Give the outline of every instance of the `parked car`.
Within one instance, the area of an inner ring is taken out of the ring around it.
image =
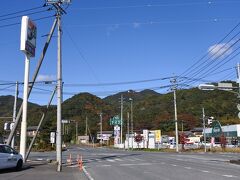
[[[23,159],[21,155],[15,150],[9,146],[4,144],[0,144],[0,169],[14,168],[19,171],[20,170],[22,169],[23,163]]]

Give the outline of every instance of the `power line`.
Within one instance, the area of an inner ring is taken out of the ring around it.
[[[53,10],[51,9],[53,8],[48,8],[48,9],[35,12],[24,14],[25,15],[30,15],[37,14],[49,11]],[[15,19],[23,16],[24,15],[19,15],[17,16],[9,17],[1,19],[0,20],[1,21],[10,20],[11,19]]]
[[[196,66],[206,58],[209,54],[210,53],[214,51],[217,47],[217,45],[222,43],[226,38],[240,26],[240,22],[238,23],[236,23],[238,24],[234,26],[222,39],[216,43],[216,44],[210,51],[206,53],[192,65],[186,70],[181,74],[179,75],[181,76],[185,75],[186,76],[192,72],[199,67],[194,67]]]
[[[239,1],[227,1],[213,2],[210,1],[206,2],[199,2],[183,3],[174,3],[158,4],[148,4],[138,5],[122,6],[112,6],[106,7],[108,6],[102,7],[96,7],[80,8],[72,8],[72,10],[96,10],[113,9],[117,9],[138,8],[144,8],[161,7],[167,7],[180,6],[184,6],[201,5],[208,5],[222,3],[239,3]]]
[[[17,14],[26,12],[38,9],[45,7],[47,5],[43,5],[43,6],[34,7],[29,9],[22,10],[11,13],[0,15],[0,19],[2,17],[4,17]]]
[[[85,84],[64,84],[65,87],[80,86],[108,86],[121,85],[134,84],[143,83],[156,81],[165,80],[172,78],[173,77],[167,77],[163,78],[149,79],[145,80],[131,81],[121,82],[117,82],[105,83],[101,83]]]
[[[240,51],[239,52],[231,57],[231,58],[227,59],[229,57],[231,56],[229,55],[233,55],[232,54],[228,55],[225,59],[227,61],[223,62],[225,61],[220,61],[218,64],[213,67],[212,67],[205,72],[202,73],[202,77],[200,74],[199,76],[201,76],[201,78],[205,78],[206,77],[210,74],[215,71],[219,68],[227,63],[233,59],[240,54]],[[193,84],[193,83],[197,81],[190,81],[189,83]],[[240,47],[233,52],[233,53],[237,51],[239,49],[240,49]]]
[[[1,24],[0,28],[10,27],[11,26],[19,25],[22,23],[20,22],[16,22],[18,23],[13,23],[2,25]],[[52,16],[47,16],[35,19],[33,19],[33,21],[37,21],[50,18],[55,17],[55,15],[50,15]]]

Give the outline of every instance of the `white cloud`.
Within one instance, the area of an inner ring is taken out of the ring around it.
[[[230,48],[231,44],[223,43],[219,43],[221,44],[216,44],[208,48],[210,49],[208,49],[209,55],[213,58],[211,59],[219,58],[223,58],[228,55],[231,54],[232,50],[232,48]]]
[[[40,74],[39,76],[38,74],[37,81],[51,81],[56,80],[56,79],[55,75],[44,75]]]

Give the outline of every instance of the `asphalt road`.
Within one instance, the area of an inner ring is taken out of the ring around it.
[[[204,179],[213,180],[240,179],[240,166],[229,163],[229,159],[240,159],[240,154],[233,154],[225,153],[215,154],[193,153],[155,153],[135,151],[127,151],[110,149],[100,148],[95,149],[91,148],[74,147],[67,152],[78,152],[83,156],[84,164],[86,171],[88,172],[92,179],[99,180],[153,180],[200,180]]]
[[[88,175],[88,179],[95,180],[201,180],[205,179],[210,180],[240,179],[240,165],[231,164],[228,160],[240,159],[240,154],[235,153],[221,153],[217,154],[213,153],[170,153],[152,152],[130,151],[112,149],[102,148],[94,148],[74,146],[67,149],[69,150],[63,152],[63,172],[60,173],[56,172],[55,166],[46,164],[46,160],[50,159],[54,160],[56,156],[54,152],[34,152],[30,154],[30,166],[19,172],[9,171],[0,172],[0,179],[28,180],[32,179],[36,180],[53,179],[59,180],[63,179],[79,180],[77,179],[85,180],[87,179],[84,173],[80,172],[77,164],[75,163],[78,156],[83,158],[84,172]],[[67,161],[71,153],[72,160],[73,164],[69,165]]]

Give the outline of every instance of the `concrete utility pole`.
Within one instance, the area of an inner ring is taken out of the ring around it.
[[[202,114],[203,126],[204,140],[204,151],[206,154],[206,137],[205,128],[206,130],[205,123],[205,112],[203,107],[202,109]]]
[[[78,142],[78,121],[77,120],[75,121],[76,125],[76,144],[80,144]]]
[[[133,99],[131,98],[129,98],[131,105],[130,103],[131,109],[131,127],[132,141],[132,151],[133,149],[134,135],[133,128]]]
[[[101,137],[100,141],[101,147],[102,145],[102,111],[100,114],[100,139]]]
[[[123,134],[123,96],[121,93],[121,130],[120,143],[122,146],[122,140],[123,136],[122,132]]]
[[[59,171],[59,173],[62,169],[62,129],[61,125],[62,117],[62,79],[62,42],[61,44],[62,38],[61,17],[61,11],[59,7],[57,9],[58,31],[58,54],[57,73],[57,130],[56,135],[57,133],[56,140],[56,150],[57,156],[56,154],[57,162],[57,171]]]
[[[177,114],[177,110],[176,95],[176,78],[175,78],[171,80],[172,85],[173,84],[172,88],[174,96],[174,113],[175,127],[176,141],[176,152],[179,152],[178,145],[179,144],[178,141],[178,125]]]
[[[128,142],[128,151],[129,149],[129,112],[127,112],[127,128],[128,140],[127,138]]]
[[[86,115],[85,124],[85,136],[87,136],[88,128],[88,117]]]
[[[16,115],[17,105],[18,93],[19,95],[18,87],[19,83],[18,85],[18,80],[16,83],[15,92],[15,96],[13,110],[13,123],[15,123],[16,119]],[[11,147],[14,148],[15,142],[15,136],[13,136],[11,144]]]
[[[240,65],[238,62],[237,67],[237,82],[239,86],[238,97],[239,99],[240,97]]]

